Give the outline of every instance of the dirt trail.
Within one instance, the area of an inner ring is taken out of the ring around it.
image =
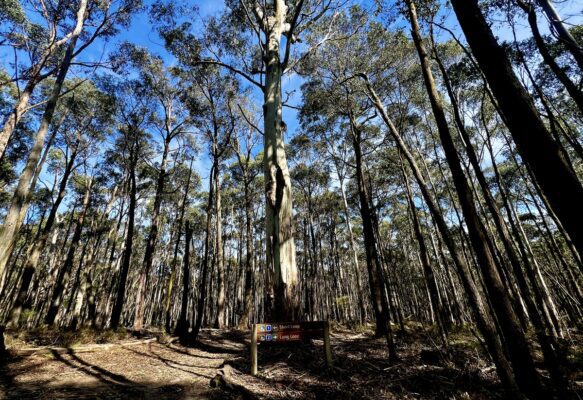
[[[259,373],[257,377],[249,376],[248,332],[204,330],[201,335],[201,343],[194,348],[186,348],[175,343],[167,344],[155,342],[125,346],[96,347],[93,351],[72,350],[16,357],[4,364],[0,371],[0,399],[154,399],[159,400],[182,399],[303,399],[502,399],[503,394],[492,364],[484,357],[480,345],[468,334],[452,337],[447,358],[431,344],[433,339],[423,331],[412,331],[396,338],[400,360],[396,363],[389,363],[385,344],[382,339],[372,338],[370,332],[358,333],[338,328],[332,332],[333,368],[326,368],[322,341],[316,340],[311,344],[282,347],[259,346]],[[210,382],[226,363],[240,389],[230,390],[210,387]]]
[[[17,357],[5,364],[0,372],[0,399],[161,399],[220,399],[231,398],[219,389],[212,389],[209,385],[210,379],[216,375],[218,369],[225,361],[242,350],[242,344],[228,341],[221,338],[215,340],[209,331],[200,348],[186,348],[176,344],[163,344],[154,342],[123,347],[115,346],[104,349],[98,347],[93,351],[88,352],[83,349],[72,349],[65,353],[54,351],[29,356]]]

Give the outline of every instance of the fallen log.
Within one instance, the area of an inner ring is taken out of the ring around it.
[[[240,394],[246,399],[252,400],[260,398],[255,393],[246,387],[242,377],[245,375],[230,365],[225,363],[218,371],[215,377],[210,380],[210,386],[214,388],[219,388],[233,392],[237,394]]]
[[[86,353],[103,350],[108,350],[117,347],[125,347],[138,345],[151,343],[157,341],[157,338],[150,338],[145,340],[135,341],[123,343],[95,344],[87,345],[83,345],[75,347],[57,347],[45,346],[29,348],[11,349],[6,350],[11,354],[18,356],[30,356],[36,354],[52,353],[63,354],[71,352],[78,353]]]

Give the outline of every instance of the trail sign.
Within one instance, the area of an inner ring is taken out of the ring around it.
[[[327,365],[332,366],[332,355],[330,346],[329,329],[329,321],[316,321],[314,322],[296,322],[274,323],[261,323],[252,325],[251,340],[251,375],[257,375],[257,348],[258,344],[279,343],[294,343],[303,342],[309,339],[323,339]]]

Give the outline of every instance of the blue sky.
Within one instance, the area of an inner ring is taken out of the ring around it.
[[[147,48],[153,53],[160,55],[168,65],[172,65],[175,61],[165,49],[162,41],[153,30],[147,12],[142,12],[134,17],[130,27],[122,32],[109,43],[97,42],[88,48],[81,58],[85,60],[95,61],[105,56],[116,49],[120,42],[128,41]],[[579,0],[568,0],[555,3],[556,7],[567,23],[575,24],[583,22],[583,6]],[[224,7],[224,0],[194,0],[193,4],[198,5],[199,15],[193,15],[191,19],[196,27],[200,27],[200,19],[220,12]],[[300,87],[302,79],[296,75],[288,75],[283,80],[283,92],[295,91],[289,102],[293,105],[297,105],[301,98]],[[288,126],[288,137],[294,134],[298,127],[297,111],[286,107],[283,111],[283,117]],[[206,178],[208,174],[209,164],[205,156],[207,152],[203,151],[198,166],[199,172],[203,178],[203,184],[206,188]],[[495,33],[503,40],[512,38],[510,29],[504,27],[504,23],[494,25]],[[447,18],[447,24],[459,33],[453,12],[449,11]],[[10,59],[12,54],[6,52],[8,48],[0,48],[0,57]],[[528,34],[528,29],[525,24],[518,32],[520,38]],[[255,87],[253,95],[259,105],[261,102],[261,94]],[[353,2],[366,6],[371,4],[369,0],[357,0]],[[547,32],[545,21],[539,18],[541,28]],[[149,5],[151,1],[147,0],[145,5]],[[442,37],[447,40],[447,34]]]
[[[151,52],[160,56],[164,59],[167,65],[171,65],[177,61],[167,52],[160,37],[154,32],[147,13],[141,13],[135,16],[129,29],[122,32],[110,43],[105,44],[105,54],[115,51],[119,43],[126,41],[145,47]],[[207,1],[203,0],[196,0],[192,2],[199,8],[199,15],[192,15],[192,21],[196,29],[201,27],[200,19],[220,13],[224,6],[224,0]],[[299,88],[302,82],[301,78],[294,74],[288,74],[283,78],[283,91],[294,91],[294,95],[290,99],[290,104],[297,105],[302,97]],[[200,156],[195,165],[202,178],[202,188],[208,188],[208,176],[211,164],[203,146]],[[297,111],[284,106],[283,117],[288,125],[288,132],[294,133],[298,126]],[[104,52],[103,46],[95,46],[84,56],[90,59],[100,58]],[[260,106],[262,99],[262,95],[258,88],[253,88],[253,97]],[[260,142],[257,147],[263,148]],[[148,0],[147,4],[152,3]]]

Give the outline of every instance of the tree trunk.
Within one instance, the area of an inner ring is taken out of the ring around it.
[[[495,257],[488,243],[485,228],[477,212],[473,195],[467,181],[449,129],[441,99],[436,87],[428,57],[421,37],[414,4],[411,0],[405,0],[408,6],[413,38],[420,60],[425,84],[430,100],[442,145],[450,168],[472,245],[476,253],[477,258],[491,302],[505,340],[517,383],[520,389],[530,397],[535,398],[542,396],[542,390],[526,338],[522,330],[516,313],[498,272]]]
[[[266,246],[267,268],[273,268],[274,274],[275,309],[274,318],[280,321],[295,320],[300,317],[300,294],[295,251],[292,209],[292,199],[291,184],[284,147],[284,142],[282,124],[282,101],[281,92],[282,64],[280,60],[280,42],[284,29],[287,7],[283,0],[274,0],[274,17],[267,33],[267,42],[265,58],[266,68],[264,95],[264,166],[266,201]]]
[[[583,254],[583,215],[580,211],[580,206],[583,202],[583,188],[575,173],[570,167],[560,148],[547,130],[536,109],[529,95],[516,76],[503,48],[498,44],[480,9],[477,0],[452,0],[452,5],[469,44],[497,100],[502,113],[522,158],[532,170],[534,176],[551,206],[573,241],[580,255]]]
[[[185,225],[185,250],[183,262],[183,274],[182,278],[183,282],[183,287],[180,313],[176,328],[175,333],[183,343],[185,341],[189,326],[187,318],[190,276],[190,243],[192,239],[193,230],[188,219]]]
[[[6,117],[2,131],[0,134],[0,162],[1,162],[13,133],[25,112],[35,87],[39,81],[38,75],[40,74],[40,64],[37,64],[37,68],[32,70],[32,75],[27,84],[21,93],[12,112]]]
[[[354,235],[347,202],[345,189],[344,188],[344,176],[341,176],[337,165],[337,173],[339,180],[343,208],[345,215],[349,238],[350,245],[352,252],[356,282],[357,296],[359,305],[360,323],[364,325],[366,314],[366,310],[362,293],[362,284],[358,259],[358,253],[354,238]]]
[[[499,377],[507,390],[517,398],[524,398],[517,386],[512,369],[507,360],[505,351],[496,330],[492,317],[484,306],[482,296],[475,284],[470,270],[465,260],[461,255],[452,237],[439,206],[429,191],[422,174],[414,158],[397,129],[388,115],[380,99],[366,76],[361,75],[365,81],[368,93],[373,103],[397,144],[399,149],[405,157],[414,174],[425,201],[428,206],[434,221],[453,260],[464,288],[468,296],[468,300],[477,322],[478,327],[484,336],[487,347],[495,363]]]
[[[28,208],[30,183],[37,166],[44,144],[46,135],[52,122],[57,103],[64,81],[73,58],[73,54],[80,31],[71,40],[62,61],[57,78],[54,84],[39,126],[32,149],[22,172],[9,209],[0,233],[0,276],[2,276],[8,260],[16,242],[22,224],[23,214],[22,210]],[[35,270],[25,270],[16,303],[12,310],[16,312],[11,319],[12,324],[18,323],[21,308]],[[85,15],[86,1],[82,1],[79,12]]]
[[[557,63],[550,53],[544,40],[538,28],[536,11],[533,5],[528,5],[522,1],[518,1],[518,5],[524,10],[527,15],[527,19],[532,32],[534,41],[544,61],[565,88],[577,105],[581,113],[583,114],[583,92],[573,83],[569,77]]]
[[[14,247],[22,223],[21,214],[22,210],[28,206],[27,199],[29,195],[30,183],[38,163],[44,145],[46,135],[53,118],[59,95],[71,62],[76,42],[76,37],[71,42],[68,47],[48,101],[32,148],[24,168],[22,172],[9,209],[0,233],[0,276],[3,274],[9,257]]]
[[[82,209],[79,216],[64,263],[60,270],[55,283],[49,309],[45,318],[45,323],[50,326],[54,324],[59,310],[64,293],[73,265],[77,246],[80,240],[84,222],[90,204],[91,196],[91,191],[93,182],[93,178],[90,178],[83,201]]]
[[[364,239],[370,290],[371,290],[371,299],[376,321],[376,329],[375,334],[386,338],[389,351],[389,357],[390,361],[397,361],[397,356],[389,316],[389,305],[384,289],[382,269],[378,247],[376,242],[373,224],[373,216],[370,207],[371,202],[370,195],[366,185],[363,167],[361,144],[361,132],[357,126],[351,120],[351,131],[355,156],[356,172],[360,205],[360,209],[363,225],[363,233]]]
[[[136,179],[137,155],[132,153],[131,158],[132,158],[130,167],[128,184],[129,188],[129,199],[128,214],[123,256],[118,282],[117,292],[110,320],[110,325],[112,329],[117,329],[120,323],[122,310],[123,309],[125,294],[127,280],[131,259],[133,247],[134,226],[135,212],[137,200],[137,184]],[[134,142],[132,152],[137,152],[136,145]],[[139,133],[135,132],[136,136]]]
[[[165,310],[165,328],[167,333],[170,333],[171,317],[171,307],[173,284],[176,267],[176,261],[182,230],[182,226],[187,203],[192,175],[192,167],[194,160],[194,156],[190,162],[188,176],[183,198],[182,197],[181,206],[179,217],[177,224],[177,235],[171,265],[171,270],[167,286]]]
[[[444,311],[440,300],[438,287],[430,260],[426,244],[422,232],[408,177],[403,163],[400,156],[400,160],[410,211],[411,209],[411,220],[414,232],[419,248],[419,253],[423,271],[427,286],[430,302],[435,315],[442,335],[442,339],[445,345],[447,345],[447,326]]]
[[[244,174],[244,191],[245,213],[245,238],[246,244],[245,267],[244,306],[243,313],[239,323],[239,327],[247,327],[250,323],[253,310],[253,293],[254,270],[253,235],[252,227],[253,219],[253,214],[251,193],[248,169]]]
[[[134,330],[138,331],[142,329],[144,318],[145,296],[146,287],[149,274],[152,267],[153,258],[158,235],[160,211],[166,178],[166,169],[170,143],[172,137],[169,133],[165,138],[163,152],[161,160],[160,169],[157,177],[150,229],[146,243],[145,252],[143,262],[141,267],[138,290],[136,294],[136,306],[134,320]]]
[[[30,269],[33,275],[35,272],[41,255],[47,243],[51,231],[56,218],[59,207],[65,195],[69,177],[73,170],[74,163],[76,158],[77,152],[81,137],[79,131],[74,148],[71,155],[71,158],[67,161],[59,187],[59,190],[57,196],[48,216],[45,224],[31,251],[30,252],[24,269]],[[23,290],[28,290],[28,288],[23,288]]]
[[[215,196],[215,206],[216,212],[215,229],[216,253],[215,253],[217,269],[217,289],[218,293],[217,300],[217,314],[215,323],[215,327],[219,329],[223,329],[225,324],[225,272],[223,254],[223,241],[222,237],[223,233],[222,226],[222,215],[220,185],[220,173],[218,159],[215,164],[214,174]]]
[[[552,28],[557,35],[561,43],[564,44],[572,55],[578,65],[582,73],[583,71],[583,49],[579,43],[575,39],[564,24],[562,19],[558,13],[551,0],[538,0],[539,4],[542,8],[550,22]]]
[[[208,270],[210,247],[210,241],[212,217],[212,213],[213,199],[214,195],[213,191],[214,185],[210,178],[209,180],[209,188],[207,208],[207,214],[205,232],[204,253],[201,268],[199,283],[199,297],[196,303],[196,314],[193,306],[193,318],[195,318],[194,328],[186,341],[192,343],[196,341],[203,322],[204,313],[207,294],[207,288]],[[213,177],[214,171],[214,163],[209,176]]]
[[[465,145],[469,160],[474,170],[476,177],[485,199],[486,204],[501,238],[512,268],[520,292],[532,321],[548,367],[557,386],[565,388],[565,378],[556,352],[557,344],[553,338],[547,334],[545,323],[550,326],[550,322],[543,320],[541,313],[545,307],[544,299],[540,292],[538,283],[534,274],[534,268],[518,235],[516,235],[520,250],[515,249],[512,236],[509,231],[489,188],[485,177],[481,170],[480,164],[460,114],[457,100],[450,83],[448,73],[436,52],[436,59],[451,101],[458,130]],[[528,287],[521,265],[521,260],[525,267],[526,273],[531,283],[532,290]],[[512,219],[509,213],[509,218],[512,225]],[[515,234],[519,232],[514,229]]]

